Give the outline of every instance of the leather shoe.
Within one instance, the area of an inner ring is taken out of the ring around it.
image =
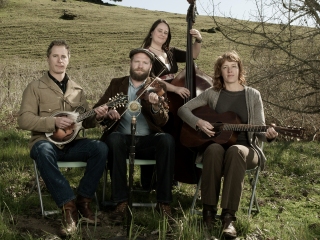
[[[237,237],[237,233],[235,228],[233,224],[234,224],[234,221],[236,221],[236,217],[235,217],[228,213],[226,213],[222,218],[222,228],[223,226],[222,235],[227,239],[233,239]]]
[[[121,224],[124,220],[128,206],[128,202],[126,200],[125,202],[117,203],[116,209],[108,215],[109,220],[114,224]]]
[[[92,225],[96,225],[94,224],[100,225],[101,223],[100,219],[97,218],[93,212],[90,207],[90,202],[91,204],[92,199],[83,197],[84,196],[78,195],[76,201],[76,206],[81,216],[81,222],[84,223],[88,223]]]
[[[172,218],[171,208],[169,204],[163,203],[159,203],[159,202],[157,203],[155,208],[158,213],[163,216],[165,216],[171,218]]]
[[[62,237],[66,237],[75,234],[77,231],[77,229],[78,213],[74,200],[72,200],[65,204],[62,208],[62,227],[60,230],[60,234]]]
[[[174,219],[173,219],[170,205],[166,203],[162,203],[158,202],[156,205],[155,210],[161,215],[159,216],[166,217],[168,224],[173,226],[175,223]]]
[[[211,229],[216,221],[215,216],[216,216],[216,212],[211,210],[207,210],[203,209],[202,213],[203,217],[203,222],[204,226],[208,228],[209,229]]]

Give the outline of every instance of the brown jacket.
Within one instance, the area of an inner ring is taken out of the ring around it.
[[[161,109],[157,113],[153,113],[152,109],[152,105],[147,101],[142,99],[141,102],[141,113],[145,117],[151,131],[154,132],[163,132],[161,127],[165,125],[168,120],[168,110],[164,108],[159,108]],[[112,79],[110,84],[104,94],[97,103],[94,107],[102,105],[106,103],[113,97],[118,93],[122,93],[127,95],[128,91],[129,83],[129,76],[124,76],[126,77]],[[119,123],[119,121],[112,126],[109,132],[107,127],[101,138],[102,141],[104,141],[105,137],[111,132],[116,130]],[[125,107],[119,107],[117,110],[121,116],[126,109],[126,105]],[[107,119],[101,124],[109,126],[113,123]],[[164,83],[160,83],[163,89],[166,91],[166,87]],[[149,77],[146,82],[146,85],[153,80]],[[166,97],[166,93],[165,91],[164,97]]]
[[[59,111],[73,111],[80,107],[84,108],[85,110],[89,110],[88,104],[85,97],[82,87],[70,79],[68,81],[67,88],[64,95],[62,91],[53,80],[51,80],[47,73],[39,79],[29,83],[23,93],[20,110],[18,114],[18,124],[21,129],[31,131],[31,138],[29,144],[30,150],[34,143],[40,140],[47,140],[45,133],[55,132],[55,119],[51,115]],[[95,119],[95,115],[94,115],[86,119],[82,122],[84,128],[91,128],[96,126],[97,122]]]

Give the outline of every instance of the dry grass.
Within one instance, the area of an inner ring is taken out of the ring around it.
[[[53,222],[41,220],[35,213],[38,202],[34,193],[31,198],[26,198],[31,186],[33,174],[33,168],[28,155],[27,145],[28,133],[16,130],[15,114],[19,108],[22,92],[29,82],[39,78],[47,68],[45,50],[52,39],[65,38],[71,45],[71,61],[68,74],[84,87],[90,104],[94,104],[107,87],[111,79],[128,74],[128,53],[132,48],[139,47],[151,24],[158,18],[166,18],[169,22],[173,32],[172,45],[183,49],[186,45],[186,26],[185,15],[114,6],[104,6],[70,0],[66,2],[45,0],[2,0],[8,4],[0,9],[0,40],[2,48],[0,52],[0,128],[11,129],[0,133],[0,141],[2,148],[0,158],[0,239],[35,239],[46,238],[43,232],[36,231],[37,224],[49,224]],[[320,239],[319,213],[319,164],[318,143],[282,142],[266,146],[265,151],[268,157],[267,168],[260,177],[260,184],[257,190],[262,213],[247,219],[245,211],[240,211],[238,225],[242,238],[278,240],[288,239]],[[204,239],[199,230],[201,218],[191,217],[188,214],[194,187],[183,183],[179,189],[175,189],[173,206],[177,209],[176,219],[180,221],[179,229],[170,235],[167,239]],[[235,45],[225,40],[219,32],[213,34],[202,32],[204,41],[201,54],[196,63],[207,74],[212,75],[212,65],[216,57],[226,50],[235,49],[239,51],[246,64],[250,62],[251,49]],[[136,225],[144,227],[143,233],[149,235],[155,226],[163,227],[160,222],[146,210],[136,210]],[[199,16],[196,20],[195,28],[204,30],[214,27],[211,17]],[[25,222],[32,218],[36,222],[31,226],[18,227],[19,220],[23,215],[27,216]],[[246,183],[241,204],[245,209],[250,191]],[[65,10],[76,15],[75,20],[64,20],[60,18]],[[267,115],[272,115],[272,106],[266,106]],[[110,238],[110,233],[103,233],[100,239]],[[107,232],[113,227],[107,225],[102,228]],[[282,114],[288,118],[293,117],[291,112]],[[163,234],[159,237],[155,235],[153,239],[165,239]],[[90,137],[98,137],[100,132],[96,132]]]

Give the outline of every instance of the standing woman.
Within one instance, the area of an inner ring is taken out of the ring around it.
[[[147,49],[152,52],[155,56],[155,60],[152,67],[151,75],[158,76],[161,78],[166,85],[168,92],[173,92],[177,94],[182,98],[187,98],[191,95],[189,89],[171,84],[172,81],[175,77],[175,75],[178,71],[178,62],[182,63],[186,62],[186,51],[179,49],[175,47],[170,47],[171,36],[171,32],[170,27],[167,21],[163,19],[157,19],[152,25],[150,29],[143,42],[142,47]],[[150,183],[152,178],[152,166],[145,165],[147,166],[141,166],[141,184],[144,189],[151,189]],[[190,34],[196,39],[192,47],[193,55],[193,59],[197,58],[200,52],[201,47],[202,37],[199,31],[195,29],[190,29]],[[169,112],[169,121],[163,129],[166,132],[172,132],[173,117],[171,112]],[[174,185],[178,184],[174,180]]]
[[[167,91],[175,93],[179,95],[183,98],[186,98],[190,96],[190,92],[187,88],[175,86],[170,83],[174,79],[175,75],[178,71],[178,62],[186,62],[186,51],[179,49],[175,47],[170,47],[171,35],[170,27],[167,21],[163,19],[159,19],[154,22],[149,31],[143,42],[142,47],[147,49],[155,54],[155,61],[152,68],[152,73],[157,76],[161,73],[159,77],[163,80],[167,87]],[[201,47],[202,37],[199,31],[195,29],[191,29],[190,33],[195,39],[193,46],[193,59],[197,58],[200,52]]]

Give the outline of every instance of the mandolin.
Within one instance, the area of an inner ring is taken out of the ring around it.
[[[248,132],[266,132],[268,128],[273,126],[243,124],[242,125],[240,119],[236,113],[232,112],[227,112],[219,114],[214,111],[214,110],[207,106],[206,114],[201,114],[199,108],[192,110],[193,114],[198,117],[211,123],[213,127],[212,131],[216,132],[214,137],[210,137],[201,131],[198,131],[191,127],[187,123],[183,123],[181,131],[180,140],[183,145],[187,147],[200,147],[205,146],[213,142],[223,145],[230,146],[236,143],[238,133],[243,131]],[[303,128],[274,126],[274,128],[279,134],[283,134],[288,136],[301,138],[303,135],[305,130]]]
[[[62,111],[56,112],[50,116],[55,117],[66,117],[73,120],[74,122],[72,125],[64,129],[58,128],[57,127],[55,132],[45,133],[46,136],[48,140],[58,145],[63,145],[68,143],[72,141],[77,136],[79,132],[82,128],[82,121],[87,118],[96,114],[94,110],[95,109],[93,109],[82,114],[78,113],[78,107],[76,110],[71,112],[69,111]],[[116,96],[112,98],[106,103],[101,106],[106,105],[109,107],[114,108],[121,106],[122,106],[128,102],[128,96],[123,94],[124,93],[121,93],[116,95]]]

